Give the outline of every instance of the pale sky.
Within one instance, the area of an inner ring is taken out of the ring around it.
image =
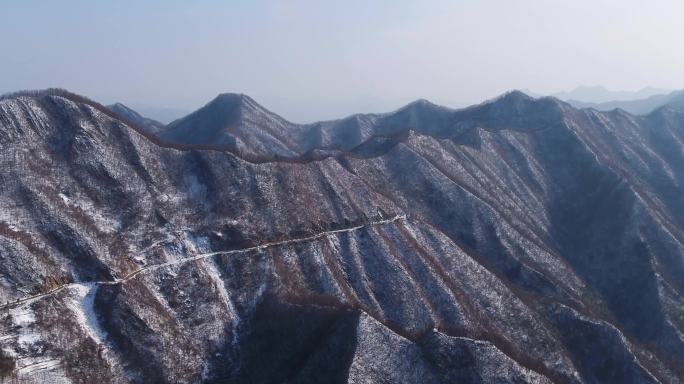
[[[671,89],[684,88],[684,0],[493,0],[417,1],[399,0],[291,1],[71,0],[2,0],[0,7],[0,93],[24,89],[63,87],[105,103],[121,101],[129,105],[196,109],[221,92],[247,93],[271,110],[298,122],[339,117],[355,112],[384,112],[421,97],[451,107],[474,103],[512,89],[527,89],[540,93],[552,93],[585,85],[602,85],[615,90],[635,90],[648,86]]]

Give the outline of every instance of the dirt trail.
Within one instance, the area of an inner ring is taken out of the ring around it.
[[[169,262],[144,266],[132,272],[121,278],[115,280],[109,281],[76,282],[62,285],[56,287],[47,292],[29,296],[20,299],[0,306],[0,310],[12,308],[25,303],[51,296],[65,289],[87,285],[112,285],[123,284],[141,274],[171,266],[190,262],[215,256],[222,256],[253,251],[273,247],[291,244],[313,241],[329,235],[352,232],[367,227],[387,224],[406,219],[406,215],[397,215],[391,218],[367,222],[353,227],[321,232],[317,234],[310,236],[266,243],[246,248],[224,251],[205,253],[176,260]],[[149,252],[149,248],[142,252]]]

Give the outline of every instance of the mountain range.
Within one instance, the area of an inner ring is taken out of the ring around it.
[[[451,109],[420,100],[390,113],[356,115],[338,120],[306,124],[291,123],[242,94],[222,94],[192,114],[166,125],[145,118],[122,105],[109,107],[63,90],[10,93],[0,101],[0,377],[31,382],[398,383],[682,383],[684,375],[684,109],[668,103],[640,117],[621,110],[579,109],[554,97],[532,98],[516,90],[467,109]]]
[[[564,92],[558,92],[550,95],[562,100],[574,100],[589,103],[597,104],[618,101],[629,101],[645,99],[654,96],[667,94],[672,92],[672,90],[652,87],[645,87],[636,91],[613,91],[601,86],[580,86],[570,91]]]
[[[669,93],[653,95],[643,99],[629,100],[620,100],[597,103],[587,102],[575,100],[567,100],[568,103],[578,108],[591,108],[603,111],[609,111],[615,109],[622,109],[630,113],[638,115],[644,115],[650,113],[655,110],[666,105],[677,108],[684,108],[684,91],[674,91]]]

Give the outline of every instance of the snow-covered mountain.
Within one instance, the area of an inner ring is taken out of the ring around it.
[[[645,116],[577,108],[553,98],[534,99],[516,91],[473,107],[454,111],[421,100],[391,113],[353,116],[340,120],[303,125],[288,122],[243,95],[223,94],[200,110],[169,125],[156,136],[95,102],[63,91],[16,93],[0,101],[0,303],[0,375],[30,382],[431,383],[472,382],[647,383],[684,382],[684,111],[667,106]]]
[[[275,158],[290,158],[309,159],[313,157],[330,156],[343,152],[365,150],[378,147],[387,147],[384,143],[393,138],[403,137],[411,133],[443,137],[453,137],[469,130],[483,118],[494,125],[502,123],[488,120],[506,120],[506,124],[529,125],[542,124],[559,112],[547,106],[559,103],[556,99],[544,98],[534,102],[532,98],[519,91],[513,91],[491,101],[465,109],[455,110],[433,104],[425,100],[418,100],[390,113],[378,114],[356,114],[343,119],[306,124],[298,124],[290,122],[261,106],[257,102],[245,95],[233,94],[222,94],[202,108],[186,117],[176,121],[158,133],[159,137],[167,142],[183,145],[200,146],[208,149],[229,150],[256,161],[264,161]]]

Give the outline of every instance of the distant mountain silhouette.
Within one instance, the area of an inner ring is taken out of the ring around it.
[[[676,91],[666,94],[653,95],[647,98],[635,100],[612,101],[601,103],[591,103],[574,100],[567,100],[568,103],[578,108],[591,108],[603,111],[609,111],[615,109],[621,109],[633,114],[640,115],[645,115],[661,107],[668,105],[681,108],[683,104],[682,101],[684,98],[684,91]]]
[[[611,91],[602,86],[580,86],[569,92],[561,92],[550,95],[565,101],[575,101],[587,103],[603,103],[617,101],[624,101],[644,99],[657,95],[670,93],[671,90],[647,87],[637,91]]]

